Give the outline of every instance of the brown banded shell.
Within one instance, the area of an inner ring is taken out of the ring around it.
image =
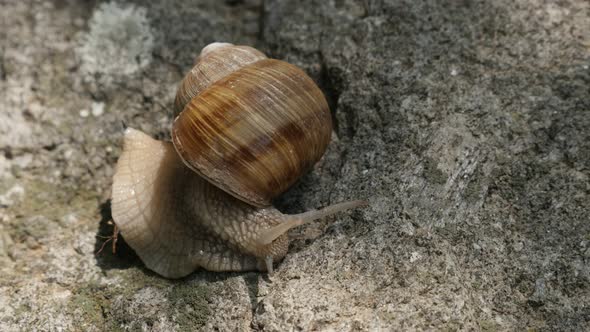
[[[177,101],[179,105],[190,95],[195,95],[175,120],[172,131],[172,137],[175,148],[187,166],[221,189],[244,201],[256,206],[267,206],[271,204],[271,200],[287,189],[319,160],[325,151],[330,139],[332,127],[328,105],[323,94],[310,77],[297,67],[282,61],[260,57],[261,52],[255,51],[248,63],[236,66],[235,70],[225,73],[230,66],[223,64],[220,75],[209,73],[207,82],[183,82]],[[217,54],[224,52],[234,52],[242,46],[223,45],[200,56],[196,67],[203,67],[202,61],[223,56]],[[200,87],[192,90],[184,86],[196,85]],[[221,77],[217,80],[208,78]]]

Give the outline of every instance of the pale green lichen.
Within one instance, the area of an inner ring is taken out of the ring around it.
[[[503,330],[502,326],[493,320],[481,320],[479,323],[479,325],[482,331],[491,332],[499,331]]]
[[[108,273],[111,277],[118,277],[121,281],[116,285],[101,285],[94,283],[81,284],[73,293],[69,306],[69,311],[77,314],[75,321],[76,328],[85,329],[89,326],[93,326],[101,330],[118,331],[122,330],[141,331],[144,326],[151,327],[164,323],[168,327],[173,326],[176,331],[194,331],[205,324],[210,313],[208,302],[210,291],[206,286],[185,280],[179,281],[174,281],[162,278],[138,267],[133,267],[128,269],[112,271]]]
[[[80,46],[76,49],[76,53],[82,64],[81,70],[91,77],[96,74],[108,76],[129,75],[149,65],[152,60],[152,50],[154,46],[154,34],[147,17],[146,9],[132,5],[124,5],[114,2],[101,4],[95,11],[89,22],[89,32],[83,35],[80,40]]]
[[[107,288],[101,287],[97,285],[89,285],[86,287],[82,287],[76,290],[69,303],[69,311],[77,315],[73,321],[76,329],[85,330],[90,326],[94,327],[100,330],[114,330],[117,325],[110,321],[105,313],[110,304],[110,298],[112,295]]]
[[[210,295],[209,289],[201,285],[194,285],[180,282],[175,284],[169,293],[168,298],[173,308],[175,321],[179,326],[179,331],[193,331],[197,328],[202,326],[207,322],[207,318],[210,314],[208,304],[208,298]]]

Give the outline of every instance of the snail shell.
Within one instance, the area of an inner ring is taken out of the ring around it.
[[[188,167],[224,191],[252,205],[260,207],[269,206],[274,198],[291,186],[322,157],[330,140],[332,128],[330,112],[324,95],[314,82],[300,69],[283,61],[268,59],[261,53],[253,48],[228,44],[214,45],[205,48],[194,67],[181,83],[176,100],[177,109],[184,108],[175,120],[172,131],[172,138],[175,148]]]

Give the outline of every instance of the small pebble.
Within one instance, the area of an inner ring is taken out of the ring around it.
[[[78,220],[78,218],[75,213],[68,213],[62,217],[62,221],[64,225],[71,225],[75,224]]]
[[[95,117],[101,116],[104,112],[104,110],[105,104],[102,102],[94,102],[92,105],[92,115]]]
[[[88,117],[90,113],[89,112],[88,110],[84,109],[79,112],[80,117],[84,118]]]
[[[21,201],[23,198],[25,194],[25,188],[19,184],[15,184],[3,194],[1,195],[0,196],[0,205],[5,206],[9,206]]]
[[[69,160],[72,156],[74,154],[74,150],[72,149],[67,149],[64,153],[64,158],[67,160]]]
[[[413,263],[420,259],[421,258],[423,257],[417,252],[412,252],[410,256],[410,262]]]

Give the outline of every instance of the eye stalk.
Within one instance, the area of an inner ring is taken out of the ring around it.
[[[300,214],[290,215],[286,217],[287,221],[279,224],[262,232],[258,238],[257,241],[261,246],[270,244],[273,241],[280,236],[284,234],[289,230],[296,227],[315,220],[321,219],[328,216],[333,215],[339,212],[361,207],[367,206],[369,202],[361,200],[356,200],[354,201],[345,202],[332,205],[319,210],[311,210]]]

